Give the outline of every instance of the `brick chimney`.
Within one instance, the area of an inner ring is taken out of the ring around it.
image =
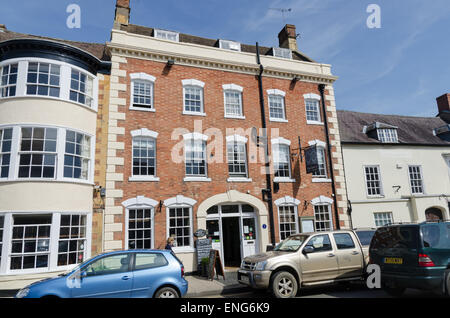
[[[130,0],[117,0],[116,5],[115,17],[114,24],[114,28],[120,28],[120,25],[127,25],[129,24],[130,12]]]
[[[286,24],[284,28],[280,31],[278,35],[279,43],[280,48],[287,48],[292,50],[293,51],[298,51],[297,40],[296,28],[295,25],[290,24]]]
[[[450,94],[444,94],[436,99],[439,113],[438,115],[440,118],[448,123],[450,123]]]

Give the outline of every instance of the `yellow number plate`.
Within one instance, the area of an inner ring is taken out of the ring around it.
[[[385,264],[399,264],[399,265],[403,264],[403,259],[401,258],[385,258],[384,261]]]

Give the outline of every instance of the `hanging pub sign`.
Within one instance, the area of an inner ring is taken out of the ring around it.
[[[316,145],[314,145],[304,149],[305,154],[306,170],[307,173],[312,173],[316,172],[319,168],[318,158],[317,153],[317,149]]]

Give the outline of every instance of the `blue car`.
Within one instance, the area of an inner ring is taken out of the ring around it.
[[[184,278],[184,267],[180,260],[169,250],[129,250],[125,251],[118,251],[101,254],[79,265],[72,271],[53,278],[34,283],[24,288],[17,293],[16,298],[47,298],[51,297],[66,298],[85,298],[89,297],[106,298],[175,298],[182,297],[187,293],[188,283]]]

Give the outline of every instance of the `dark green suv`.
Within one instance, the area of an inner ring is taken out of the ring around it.
[[[381,270],[381,285],[390,295],[399,296],[408,288],[427,290],[436,290],[450,296],[450,222],[426,222],[418,224],[400,224],[383,226],[376,231],[369,248],[370,263],[379,265]]]

